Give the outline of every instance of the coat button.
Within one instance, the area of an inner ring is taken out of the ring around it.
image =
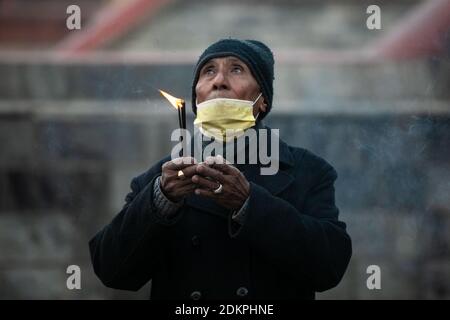
[[[236,292],[237,296],[244,297],[248,294],[248,289],[245,287],[242,287],[238,288]]]
[[[191,240],[192,241],[192,245],[195,246],[199,246],[200,242],[200,238],[196,235],[194,235]]]
[[[192,300],[199,300],[201,297],[201,292],[199,291],[193,291],[190,296]]]

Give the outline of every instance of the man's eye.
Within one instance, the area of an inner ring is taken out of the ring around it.
[[[211,75],[214,73],[214,69],[212,68],[207,68],[204,70],[204,74]]]
[[[232,72],[235,73],[241,73],[243,71],[242,68],[243,67],[237,66],[236,66],[232,68]]]

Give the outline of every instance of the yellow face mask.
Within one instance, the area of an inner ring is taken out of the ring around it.
[[[217,140],[228,142],[239,136],[243,135],[245,130],[255,125],[256,118],[253,115],[253,107],[257,100],[261,97],[262,93],[253,101],[224,98],[218,98],[205,101],[197,105],[197,115],[194,124],[204,136],[213,137]]]

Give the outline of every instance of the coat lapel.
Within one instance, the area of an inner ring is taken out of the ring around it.
[[[273,194],[273,195],[277,195],[287,188],[294,180],[294,177],[289,173],[283,170],[278,171],[278,173],[274,175],[260,175],[260,167],[252,167],[243,172],[249,182],[252,182],[258,185],[263,187]]]

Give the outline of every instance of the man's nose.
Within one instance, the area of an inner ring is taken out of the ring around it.
[[[228,78],[227,80],[226,74],[225,76],[223,72],[217,72],[217,73],[213,80],[213,89],[216,90],[225,90],[229,89]]]

